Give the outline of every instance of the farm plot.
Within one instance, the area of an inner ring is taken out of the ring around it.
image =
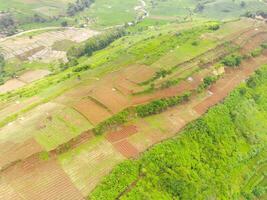
[[[206,69],[207,70],[202,70],[201,73],[199,73],[195,75],[192,76],[190,80],[181,81],[177,86],[174,86],[169,88],[157,90],[154,92],[150,94],[139,95],[133,96],[132,100],[132,104],[134,105],[143,104],[150,101],[157,99],[170,97],[174,96],[178,96],[184,94],[184,92],[192,90],[197,88],[202,81],[202,80],[206,75],[210,73],[210,71]]]
[[[39,144],[47,151],[52,150],[76,137],[85,131],[92,128],[92,126],[85,117],[81,115],[76,111],[70,108],[63,108],[55,112],[48,114],[45,119],[40,120],[34,132],[34,137]]]
[[[41,161],[36,158],[31,158],[19,163],[15,167],[11,167],[4,171],[1,175],[8,184],[12,187],[14,191],[25,199],[52,200],[64,199],[69,200],[83,200],[83,197],[79,191],[74,186],[69,178],[66,174],[57,163],[55,160],[45,161]]]
[[[171,125],[166,117],[161,115],[154,115],[156,116],[151,116],[141,120],[137,120],[134,124],[138,129],[138,132],[131,136],[127,138],[127,141],[139,151],[137,152],[142,152],[146,150],[147,148],[160,141],[166,138],[173,136],[176,132],[175,133],[172,125]],[[131,148],[129,146],[129,152],[132,152]],[[117,149],[121,151],[124,149],[122,148],[121,149]],[[127,156],[126,152],[124,156]],[[124,150],[126,148],[127,144]]]
[[[75,103],[74,102],[73,108],[83,115],[84,116],[92,123],[96,125],[97,124],[101,122],[110,117],[111,117],[112,114],[104,107],[100,105],[88,98],[85,98],[81,100]]]
[[[5,40],[0,41],[0,44],[2,48],[1,50],[6,60],[14,57],[23,58],[23,60],[27,59],[32,61],[35,60],[40,60],[40,59],[49,61],[53,60],[62,59],[66,59],[64,52],[52,50],[52,45],[56,42],[64,40],[69,40],[78,43],[84,41],[89,38],[99,33],[93,30],[85,29],[68,28],[60,30],[54,31],[49,31],[38,35],[30,36],[24,35],[16,37],[8,38]]]
[[[13,188],[7,183],[5,181],[3,178],[0,178],[0,199],[7,200],[22,200],[21,196],[15,192]]]
[[[113,148],[112,144],[100,137],[90,141],[66,153],[59,156],[59,160],[61,165],[64,170],[68,175],[74,184],[81,192],[84,196],[88,196],[89,192],[93,190],[98,183],[99,183],[103,176],[107,175],[115,165],[119,163],[125,159],[122,155]]]
[[[9,80],[4,84],[0,86],[0,93],[4,93],[18,89],[26,85],[27,84],[40,79],[50,74],[50,71],[48,70],[32,70],[30,71],[29,71],[16,78]]]
[[[124,72],[126,79],[132,82],[137,84],[145,81],[151,78],[152,78],[156,71],[156,70],[148,66],[144,65],[134,65],[129,67],[124,71]]]
[[[34,81],[38,80],[50,74],[51,72],[48,70],[43,70],[39,69],[41,70],[33,70],[25,72],[25,73],[18,77],[18,81],[19,80],[26,83],[30,83]]]
[[[194,107],[194,110],[201,115],[202,114],[206,112],[210,107],[216,104],[224,98],[232,91],[234,87],[244,80],[250,75],[259,67],[263,64],[266,64],[267,60],[267,58],[264,54],[256,59],[251,59],[243,63],[239,69],[226,71],[226,75],[221,79],[216,82],[211,88],[210,91],[211,91],[211,95]]]
[[[19,111],[27,107],[33,103],[38,101],[39,99],[40,98],[36,96],[34,97],[20,101],[5,102],[1,102],[0,107],[0,120],[4,120],[6,117],[12,113],[18,112]]]
[[[0,93],[5,93],[10,91],[15,90],[24,86],[25,85],[26,85],[25,83],[17,79],[12,79],[10,80],[9,80],[4,84],[0,86]]]
[[[106,135],[106,139],[110,142],[112,143],[117,142],[130,136],[138,132],[137,127],[133,125],[128,125],[130,126],[126,126],[119,128],[121,129],[114,132],[109,133]]]
[[[117,151],[121,153],[124,157],[129,158],[136,158],[139,154],[139,152],[137,148],[126,139],[125,139],[123,140],[122,140],[113,144],[113,145]]]
[[[245,44],[243,44],[241,52],[244,54],[248,53],[252,50],[250,49],[254,49],[260,46],[262,43],[267,41],[267,31],[261,31],[263,32],[257,31],[259,33],[257,33],[247,40]]]
[[[17,162],[17,161],[25,159],[32,155],[40,152],[44,150],[34,139],[29,139],[25,141],[20,143],[9,142],[1,143],[0,144],[0,169],[4,168],[13,163]]]
[[[129,100],[123,95],[114,88],[109,86],[104,86],[104,85],[94,89],[89,95],[90,95],[90,97],[94,99],[105,107],[113,113],[116,113],[120,111],[124,108],[126,108],[129,104]]]

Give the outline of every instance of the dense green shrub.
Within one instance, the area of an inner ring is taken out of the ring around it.
[[[91,68],[90,65],[82,65],[84,66],[80,66],[73,68],[72,72],[73,71],[74,72],[78,72],[85,71]]]
[[[116,167],[116,168],[110,176],[106,177],[96,190],[91,194],[91,200],[108,200],[115,199],[119,196],[121,192],[125,191],[130,184],[138,178],[139,174],[139,167],[137,163],[130,160],[122,163]],[[119,186],[117,187],[112,187],[114,186]]]
[[[198,92],[202,92],[203,90],[208,88],[210,86],[215,82],[217,81],[218,77],[219,76],[208,76],[204,78],[203,81],[199,86],[197,90]]]
[[[114,115],[108,119],[102,122],[96,126],[93,130],[94,133],[98,135],[101,134],[107,130],[115,126],[117,126],[124,123],[128,121],[131,113],[130,112],[128,109],[126,109]]]
[[[263,50],[260,46],[259,48],[254,49],[251,53],[251,56],[254,57],[260,56],[262,54]]]
[[[74,58],[78,58],[85,55],[89,56],[92,55],[93,52],[103,49],[113,42],[117,39],[125,35],[126,31],[125,33],[124,29],[120,28],[120,29],[111,30],[106,32],[102,34],[89,39],[85,42],[82,44],[80,44],[69,49],[68,53],[67,51],[67,56],[69,60],[72,60]]]
[[[144,117],[160,113],[164,111],[168,108],[179,104],[183,102],[188,101],[191,94],[191,93],[188,92],[181,96],[178,96],[167,98],[156,100],[153,101],[147,104],[143,105],[136,106],[136,112],[139,117]]]
[[[232,67],[236,67],[240,65],[242,60],[242,57],[238,55],[228,55],[230,56],[226,56],[222,61],[222,65],[223,63],[225,66]]]

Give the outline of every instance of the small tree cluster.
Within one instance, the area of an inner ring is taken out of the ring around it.
[[[67,12],[68,16],[73,16],[77,13],[83,11],[85,9],[90,7],[93,2],[94,4],[94,0],[76,0],[76,2],[74,3],[69,3],[68,5]]]
[[[67,55],[69,59],[70,60],[74,58],[78,58],[85,55],[91,56],[94,51],[100,50],[106,47],[114,41],[119,38],[126,34],[125,33],[124,29],[114,29],[116,30],[109,31],[106,33],[94,37],[87,40],[84,44],[72,47],[67,53]]]
[[[236,67],[240,65],[242,60],[242,57],[238,55],[228,55],[230,56],[226,56],[222,61],[222,65],[223,63],[225,66],[232,67]]]
[[[144,117],[160,113],[166,110],[167,108],[172,107],[181,103],[189,100],[189,98],[191,95],[192,94],[188,92],[184,94],[185,95],[161,99],[153,101],[145,105],[141,105],[136,107],[136,112],[139,117]]]

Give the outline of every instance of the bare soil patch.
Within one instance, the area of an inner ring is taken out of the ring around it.
[[[97,124],[101,122],[110,117],[111,117],[111,113],[109,113],[109,111],[97,104],[93,101],[87,98],[88,99],[83,99],[79,101],[73,105],[73,108],[84,116],[92,123],[96,125]]]
[[[131,126],[125,126],[120,128],[120,130],[113,132],[107,134],[106,137],[107,140],[112,143],[119,141],[128,137],[138,132],[137,127],[133,125],[129,125]]]
[[[31,83],[32,82],[40,79],[50,74],[51,72],[48,70],[41,69],[37,70],[32,70],[25,73],[21,75],[18,79],[22,81],[23,82],[27,83]]]
[[[113,144],[116,150],[121,153],[121,154],[127,158],[136,158],[139,154],[139,152],[137,148],[135,147],[129,142],[125,139],[125,140],[120,141],[114,144]]]
[[[134,83],[138,83],[137,84],[145,81],[153,77],[156,71],[154,68],[149,67],[145,65],[135,65],[128,67],[124,72],[126,76],[126,79]]]
[[[112,87],[113,86],[109,84],[107,85],[101,85],[97,87],[90,92],[90,96],[94,98],[96,100],[101,104],[106,107],[111,111],[114,113],[116,113],[129,106],[129,101],[127,97],[126,97],[118,91],[117,90],[116,88]]]
[[[25,83],[17,79],[13,79],[9,80],[4,84],[0,86],[0,93],[4,93],[15,90],[16,89],[23,87],[25,84]]]
[[[19,163],[15,166],[9,168],[2,173],[2,175],[6,181],[18,194],[22,196],[26,199],[51,200],[57,200],[61,199],[68,200],[83,200],[83,197],[76,187],[74,186],[69,178],[57,163],[55,160],[45,161],[41,161],[37,158],[31,158]]]
[[[0,169],[3,168],[4,168],[13,163],[19,160],[22,160],[30,156],[39,152],[43,151],[43,148],[33,139],[29,139],[24,142],[20,143],[16,143],[10,142],[0,143]]]
[[[8,183],[7,184],[3,178],[0,178],[0,199],[5,200],[22,200],[22,199],[14,190]]]

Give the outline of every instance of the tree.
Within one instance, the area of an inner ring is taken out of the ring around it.
[[[63,27],[67,27],[68,26],[68,22],[67,21],[63,21],[62,23],[61,21],[61,26]]]
[[[246,4],[243,0],[240,4],[240,5],[243,9],[246,5]]]
[[[0,72],[2,72],[5,64],[5,60],[3,55],[0,53]]]

